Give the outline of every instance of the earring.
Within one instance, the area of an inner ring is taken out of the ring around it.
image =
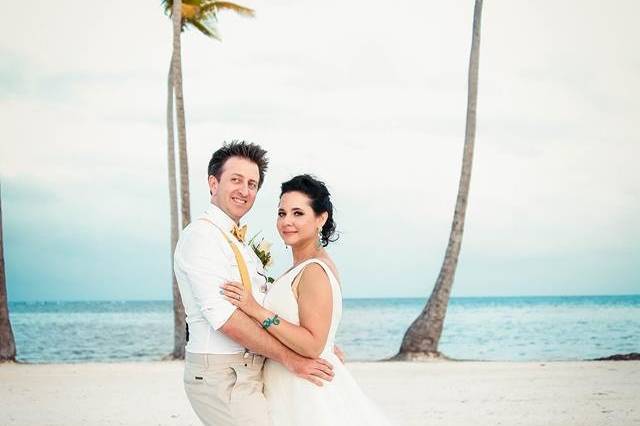
[[[320,228],[318,229],[317,240],[317,248],[320,248],[322,245],[322,229]]]

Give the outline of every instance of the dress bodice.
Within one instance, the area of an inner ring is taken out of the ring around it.
[[[321,266],[328,276],[332,292],[332,302],[333,307],[332,311],[331,324],[325,346],[322,353],[323,354],[328,351],[332,353],[335,340],[335,336],[339,325],[342,314],[342,296],[339,283],[332,270],[323,261],[313,258],[305,261],[293,268],[275,281],[271,286],[264,299],[264,307],[274,312],[280,317],[296,325],[300,324],[298,304],[292,288],[293,281],[305,267],[311,263],[315,263]]]

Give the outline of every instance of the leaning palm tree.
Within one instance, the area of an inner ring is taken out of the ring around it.
[[[394,360],[422,360],[443,357],[438,350],[438,346],[442,331],[461,246],[470,184],[475,138],[480,36],[482,0],[475,0],[473,31],[469,66],[466,126],[464,149],[461,174],[453,220],[448,244],[442,266],[434,288],[424,309],[407,330],[405,334],[398,354],[393,357]]]
[[[7,293],[3,247],[2,219],[1,194],[0,195],[0,363],[8,361],[15,361],[16,353],[16,347],[9,316]]]
[[[187,226],[190,221],[190,202],[184,102],[182,82],[181,49],[181,33],[188,27],[193,27],[208,37],[220,40],[215,26],[218,11],[230,10],[244,16],[254,16],[254,10],[230,2],[206,0],[163,0],[162,4],[166,14],[171,15],[173,26],[173,48],[168,79],[167,124],[168,136],[168,167],[171,221],[171,248],[172,256],[178,239],[177,189],[176,174],[173,112],[173,101],[175,96],[175,110],[177,124],[180,183],[181,228]],[[184,358],[184,345],[186,337],[186,330],[184,308],[182,304],[175,277],[172,272],[172,283],[174,314],[174,350],[171,357],[180,359]]]

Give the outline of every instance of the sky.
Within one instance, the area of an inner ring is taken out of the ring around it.
[[[256,10],[255,20],[220,12],[218,25],[222,43],[188,30],[182,38],[192,211],[195,218],[209,204],[206,169],[210,156],[225,140],[242,139],[258,143],[269,151],[270,168],[253,210],[246,216],[250,235],[259,232],[274,244],[273,276],[288,268],[292,260],[274,229],[280,183],[299,173],[312,173],[327,183],[333,195],[340,240],[328,248],[341,274],[345,297],[428,297],[435,283],[447,243],[457,191],[463,148],[473,1],[295,1],[275,0],[242,2]],[[68,2],[7,2],[0,17],[0,174],[7,283],[9,301],[171,299],[171,283],[165,116],[167,73],[171,50],[171,25],[157,1]],[[640,294],[640,181],[635,167],[640,153],[640,31],[636,24],[640,3],[622,0],[606,7],[599,1],[486,1],[483,9],[476,147],[464,238],[452,296]]]

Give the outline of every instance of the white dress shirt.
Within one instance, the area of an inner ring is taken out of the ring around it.
[[[239,242],[230,234],[235,222],[215,205],[211,204],[204,214],[189,224],[183,231],[177,244],[174,256],[174,269],[186,315],[186,320],[189,327],[189,339],[185,351],[194,353],[231,354],[245,351],[244,347],[231,339],[218,330],[229,318],[236,308],[221,295],[219,286],[228,281],[241,282],[240,272],[233,251],[222,233],[212,222],[225,231],[231,240],[240,250],[246,263],[252,285],[252,292],[257,302],[263,304],[264,295],[260,291],[266,279],[258,273],[264,273],[261,262],[250,247]]]

